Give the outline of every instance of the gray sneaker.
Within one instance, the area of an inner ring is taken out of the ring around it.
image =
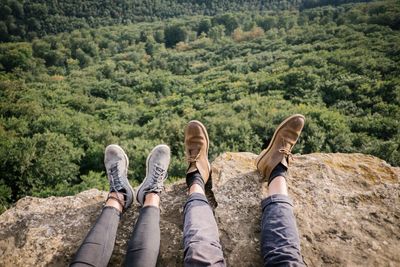
[[[151,151],[147,158],[146,165],[146,176],[141,184],[138,188],[136,192],[136,198],[137,202],[143,206],[146,194],[151,192],[158,193],[162,192],[164,188],[164,182],[167,178],[167,172],[170,161],[170,148],[166,145],[158,145]]]
[[[132,203],[133,199],[133,190],[128,180],[127,176],[129,161],[127,156],[123,149],[117,145],[113,144],[106,147],[104,161],[110,186],[110,192],[118,192],[124,194],[124,200],[113,197],[109,195],[108,198],[113,198],[117,200],[122,206],[125,211]]]

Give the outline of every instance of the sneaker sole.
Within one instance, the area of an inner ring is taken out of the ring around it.
[[[206,137],[207,143],[207,157],[208,165],[210,173],[211,176],[211,166],[208,160],[209,142],[210,144],[208,134],[206,128],[200,121],[196,120],[192,120],[187,124],[194,123],[198,124],[201,128]]]
[[[141,204],[137,198],[138,197],[138,193],[145,182],[148,178],[148,167],[149,161],[154,151],[160,147],[166,147],[170,148],[168,146],[164,144],[160,144],[153,148],[151,152],[149,154],[146,160],[146,175],[144,179],[141,184],[137,187],[139,189],[135,190],[135,199],[137,203],[141,205]]]
[[[299,117],[305,120],[305,118],[303,115],[299,114],[295,114],[287,118],[277,127],[269,144],[267,148],[263,150],[257,158],[256,161],[256,167],[258,170],[258,165],[263,158],[270,150],[275,140],[276,136],[278,132],[285,123],[292,119],[296,117]]]

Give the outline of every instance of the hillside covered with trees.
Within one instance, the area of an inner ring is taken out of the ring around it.
[[[29,40],[49,34],[54,34],[81,28],[95,27],[118,24],[129,24],[133,22],[154,21],[187,15],[204,15],[213,16],[224,12],[251,11],[255,12],[310,8],[323,5],[338,5],[351,2],[367,2],[371,0],[270,0],[266,1],[252,0],[231,1],[225,0],[154,0],[133,0],[113,1],[109,0],[103,1],[89,0],[81,1],[59,0],[1,0],[0,7],[0,41],[14,41]]]
[[[354,3],[342,3],[347,1],[285,1],[264,1],[277,6],[266,6],[256,11],[253,4],[260,1],[140,1],[144,9],[123,8],[130,20],[120,21],[125,17],[106,12],[101,16],[90,15],[94,18],[108,17],[107,27],[100,23],[88,24],[81,27],[72,23],[77,14],[59,22],[67,28],[58,28],[58,24],[42,23],[52,9],[49,1],[2,1],[0,33],[3,42],[0,48],[0,211],[25,195],[45,196],[73,194],[88,188],[108,189],[102,161],[105,145],[118,142],[126,151],[130,159],[129,177],[134,185],[144,178],[146,156],[155,144],[166,143],[171,147],[173,156],[169,172],[171,179],[183,177],[186,166],[183,147],[183,128],[190,119],[199,119],[207,126],[211,138],[210,153],[211,160],[224,151],[248,151],[259,153],[265,139],[271,136],[277,124],[285,117],[294,113],[303,113],[307,119],[304,131],[294,152],[357,152],[375,155],[396,166],[400,166],[400,2],[395,0]],[[33,15],[45,31],[33,35],[10,33],[4,14],[14,17],[17,28],[35,24],[16,17],[14,3],[21,4],[25,15],[27,3],[47,7],[46,16]],[[69,1],[56,1],[61,5],[57,12],[73,9],[80,14],[92,14],[94,1],[82,1],[68,9],[60,4]],[[190,3],[193,9],[161,8],[166,2],[184,6]],[[198,11],[195,3],[203,3],[207,13]],[[145,2],[152,2],[159,10],[144,6]],[[147,18],[135,18],[132,11]],[[55,26],[54,31],[46,30],[51,25]],[[88,3],[88,9],[82,8],[83,3]],[[81,15],[86,20],[91,16]]]

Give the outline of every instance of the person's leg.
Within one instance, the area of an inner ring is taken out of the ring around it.
[[[145,267],[152,266],[156,266],[160,244],[160,227],[159,225],[160,221],[159,196],[154,193],[148,193],[145,197],[144,207],[142,207],[129,242],[125,261],[125,266],[141,266]]]
[[[184,227],[183,231],[184,251],[184,266],[225,266],[225,263],[221,246],[219,240],[219,235],[217,225],[211,208],[206,198],[199,185],[195,184],[190,188],[190,194],[184,208]]]
[[[122,206],[114,199],[109,198],[107,201],[99,217],[85,239],[71,262],[71,266],[75,267],[82,266],[107,266],[113,250],[121,212],[122,212]],[[120,197],[123,198],[122,193]],[[116,194],[115,192],[110,194]]]
[[[209,204],[205,195],[204,186],[210,175],[210,166],[208,160],[208,135],[204,125],[197,121],[190,121],[185,130],[185,150],[189,165],[186,180],[189,191],[189,196],[184,208],[184,227],[183,231],[184,253],[184,266],[225,266],[222,248],[220,244],[218,230],[211,206]]]
[[[261,249],[264,261],[264,266],[304,266],[303,260],[300,251],[300,242],[294,214],[292,202],[287,194],[286,179],[282,176],[278,176],[270,183],[267,197],[262,200],[262,211],[261,238]]]
[[[121,213],[131,205],[133,197],[133,191],[127,178],[128,162],[128,158],[122,148],[116,145],[111,145],[106,148],[104,161],[107,172],[107,176],[110,184],[110,192],[108,196],[102,212],[94,225],[86,237],[72,260],[70,265],[75,267],[80,266],[107,266],[113,250],[117,231]]]
[[[159,145],[154,148],[147,158],[146,167],[146,176],[143,182],[139,187],[136,194],[136,199],[142,206],[140,213],[129,241],[125,261],[125,266],[146,267],[151,267],[156,266],[160,245],[160,211],[159,207],[160,203],[160,194],[164,188],[163,184],[167,177],[167,171],[170,160],[170,150],[168,146],[164,145]]]
[[[276,130],[270,143],[266,149],[262,151],[256,161],[257,168],[267,181],[263,185],[262,215],[261,234],[261,250],[264,261],[264,266],[305,266],[300,251],[300,242],[292,203],[288,196],[286,181],[285,179],[291,156],[291,151],[299,136],[304,125],[304,116],[300,115],[294,115],[285,120]]]

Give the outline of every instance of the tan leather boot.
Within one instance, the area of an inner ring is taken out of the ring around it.
[[[201,122],[195,120],[191,120],[188,124],[185,129],[185,153],[187,161],[189,165],[186,174],[194,172],[198,170],[202,177],[202,178],[206,184],[208,180],[210,175],[210,165],[208,159],[209,139],[207,131],[205,127]]]
[[[256,166],[259,171],[263,177],[263,181],[268,180],[273,169],[281,162],[285,167],[289,167],[289,160],[292,156],[291,151],[293,147],[297,141],[303,128],[305,120],[304,116],[300,114],[296,114],[291,116],[286,119],[279,125],[275,131],[271,140],[267,148],[262,151],[256,160]]]

